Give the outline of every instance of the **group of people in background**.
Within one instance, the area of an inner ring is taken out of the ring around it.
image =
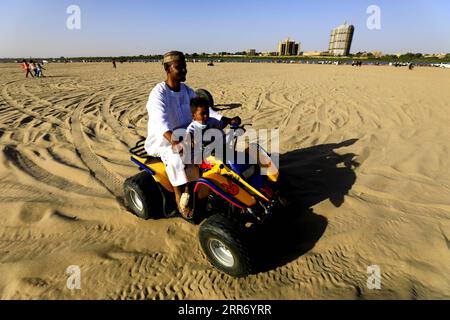
[[[39,77],[37,78],[44,77],[42,70],[46,70],[41,64],[41,63],[31,60],[28,62],[24,59],[22,62],[22,70],[26,73],[26,77],[27,79],[30,74],[33,78],[35,77]]]
[[[362,61],[352,61],[352,66],[362,67]]]

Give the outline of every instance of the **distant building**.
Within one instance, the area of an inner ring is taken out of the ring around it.
[[[446,58],[447,54],[445,53],[438,53],[436,54],[424,54],[423,57],[426,58],[435,58],[442,59]]]
[[[280,42],[278,48],[278,55],[281,56],[298,56],[300,53],[300,44],[290,40],[288,37],[284,42]]]
[[[278,54],[278,52],[263,52],[259,55],[261,56],[268,57],[273,56],[277,56]]]
[[[329,46],[329,50],[328,50],[331,55],[338,56],[348,56],[350,52],[355,28],[353,25],[349,25],[345,22],[344,24],[332,30],[330,38]]]
[[[327,55],[323,52],[319,51],[308,51],[310,52],[305,52],[304,51],[303,56],[307,57],[311,57],[320,56]]]
[[[256,56],[256,50],[254,49],[248,49],[246,52],[247,55],[250,56]]]

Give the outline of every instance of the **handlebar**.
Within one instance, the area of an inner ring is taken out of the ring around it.
[[[241,129],[245,131],[245,126],[252,126],[252,124],[232,124],[231,123],[230,128],[234,130]]]

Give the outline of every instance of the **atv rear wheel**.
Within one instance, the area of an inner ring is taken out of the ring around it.
[[[162,196],[157,184],[151,175],[147,172],[144,171],[136,175],[127,179],[124,183],[125,204],[134,214],[143,219],[155,219],[160,218],[163,210],[162,207]]]
[[[206,256],[213,266],[225,273],[234,277],[244,277],[249,275],[252,271],[252,265],[249,250],[249,242],[248,231],[245,227],[234,221],[219,214],[215,214],[206,220],[201,226],[199,232],[199,238],[201,246]]]

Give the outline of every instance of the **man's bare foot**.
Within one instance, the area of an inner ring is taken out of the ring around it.
[[[189,193],[183,193],[181,196],[178,207],[178,209],[181,215],[186,219],[191,219],[193,214],[193,212],[191,208],[189,208],[189,200],[190,196]]]

